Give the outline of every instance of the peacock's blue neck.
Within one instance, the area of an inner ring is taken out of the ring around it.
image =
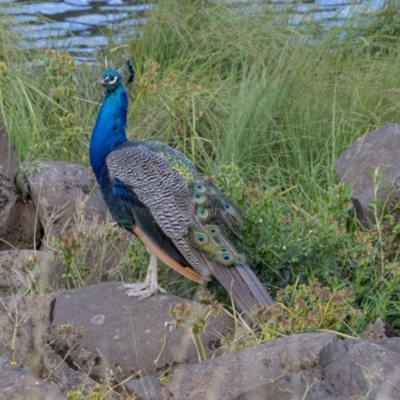
[[[104,99],[98,115],[96,123],[91,137],[89,150],[90,162],[97,179],[101,179],[102,170],[105,164],[105,159],[109,153],[122,143],[127,141],[126,133],[128,98],[124,87],[121,84],[114,92],[107,92]]]

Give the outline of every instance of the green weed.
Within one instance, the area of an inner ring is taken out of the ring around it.
[[[348,301],[352,308],[361,310],[362,314],[356,325],[334,328],[358,334],[366,323],[378,316],[389,319],[396,328],[400,327],[399,307],[400,267],[397,246],[399,227],[394,213],[378,213],[377,226],[367,230],[360,227],[352,214],[349,191],[338,183],[333,166],[335,161],[354,139],[389,122],[399,122],[400,106],[398,63],[400,56],[400,43],[397,14],[393,7],[363,20],[351,18],[342,26],[324,32],[318,25],[303,23],[294,28],[281,23],[286,17],[264,9],[250,17],[223,2],[166,0],[151,11],[140,35],[125,38],[123,50],[99,52],[99,66],[77,65],[68,53],[54,50],[18,51],[16,44],[21,40],[17,34],[7,32],[11,21],[0,15],[0,118],[22,160],[64,160],[88,165],[87,152],[89,139],[103,93],[92,85],[102,68],[105,54],[112,65],[119,67],[125,55],[131,58],[137,70],[137,80],[128,89],[131,100],[128,131],[130,139],[155,139],[162,140],[181,150],[198,165],[199,169],[237,203],[243,212],[246,224],[242,237],[255,270],[274,296],[287,286],[306,287],[316,279],[333,295],[350,286],[355,298]],[[65,256],[68,278],[74,286],[105,279],[99,266],[92,267],[90,260],[103,258],[89,257],[92,239],[84,235],[60,238],[55,249]],[[134,242],[122,266],[147,264],[146,255]],[[180,279],[171,284],[175,291],[193,297],[194,287]],[[104,232],[101,247],[104,256],[117,248],[103,245],[110,237]],[[166,274],[165,281],[171,281],[175,276]],[[381,206],[376,200],[370,207]]]

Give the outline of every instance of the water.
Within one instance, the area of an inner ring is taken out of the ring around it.
[[[124,35],[133,35],[138,27],[146,22],[146,13],[152,9],[152,5],[138,4],[134,1],[112,0],[107,1],[73,0],[60,1],[56,0],[50,1],[36,1],[29,3],[17,0],[11,1],[0,0],[0,13],[12,15],[18,23],[23,23],[22,28],[19,24],[14,27],[26,40],[26,47],[31,48],[56,48],[61,49],[68,48],[69,52],[73,53],[76,59],[81,60],[94,61],[92,55],[95,50],[109,45],[109,38],[104,34],[105,30],[113,30],[113,43],[120,43]]]
[[[120,44],[124,35],[134,35],[136,30],[146,23],[146,16],[154,7],[150,4],[140,4],[134,0],[115,0],[93,1],[89,0],[43,1],[35,1],[29,2],[16,0],[12,1],[0,0],[1,13],[13,16],[17,22],[23,23],[23,28],[19,25],[15,27],[26,40],[26,47],[68,49],[77,60],[95,61],[92,56],[94,50],[109,46],[109,38],[104,34],[105,30],[113,30],[113,44]],[[302,20],[306,19],[320,22],[326,27],[337,25],[353,13],[366,14],[380,10],[385,7],[385,0],[304,0],[300,2],[293,0],[270,0],[269,6],[277,11],[290,10],[289,24],[296,24]],[[244,3],[249,6],[249,1],[245,0],[230,0],[234,7],[239,8]],[[250,7],[244,8],[248,11]]]

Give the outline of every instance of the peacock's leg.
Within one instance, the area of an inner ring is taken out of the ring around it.
[[[150,253],[150,260],[148,270],[144,281],[141,283],[124,284],[122,288],[128,289],[124,295],[131,296],[140,296],[140,300],[151,296],[154,294],[157,294],[157,292],[166,293],[166,291],[158,285],[158,276],[157,265],[158,259],[154,254]]]

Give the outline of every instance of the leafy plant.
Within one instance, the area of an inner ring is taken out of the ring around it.
[[[377,225],[367,230],[360,227],[351,210],[350,192],[337,181],[333,163],[355,138],[387,123],[400,121],[400,78],[397,67],[400,50],[397,19],[393,7],[362,21],[351,17],[341,26],[325,31],[316,25],[305,22],[291,28],[281,22],[288,16],[277,15],[266,9],[251,16],[224,2],[166,0],[149,13],[147,23],[136,37],[126,37],[124,51],[132,59],[138,74],[136,81],[130,88],[129,135],[131,139],[160,139],[181,150],[198,165],[201,172],[216,184],[240,206],[245,218],[243,242],[255,271],[275,296],[285,287],[306,288],[316,279],[334,295],[345,287],[351,287],[354,297],[351,306],[362,311],[363,316],[354,327],[342,326],[336,329],[360,333],[366,323],[378,316],[387,318],[399,329],[400,266],[398,248],[399,225],[395,212],[378,213],[378,197],[371,205],[377,216]],[[51,49],[22,51],[15,45],[23,40],[10,27],[10,19],[2,14],[0,28],[0,119],[22,160],[62,160],[88,165],[87,148],[102,93],[91,84],[99,74],[104,56],[118,68],[123,58],[120,50],[99,52],[99,66],[77,64],[67,52]],[[111,275],[105,275],[101,267],[106,258],[116,253],[119,231],[107,227],[89,232],[72,232],[55,240],[54,249],[64,256],[67,277],[71,285],[82,285],[116,277],[121,266],[123,278],[141,279],[141,267],[147,266],[147,256],[143,247],[132,241],[126,257],[122,255]],[[161,274],[171,290],[189,297],[195,296],[193,285],[162,269]],[[100,252],[93,256],[93,241],[98,239]],[[315,306],[323,299],[308,300]]]

